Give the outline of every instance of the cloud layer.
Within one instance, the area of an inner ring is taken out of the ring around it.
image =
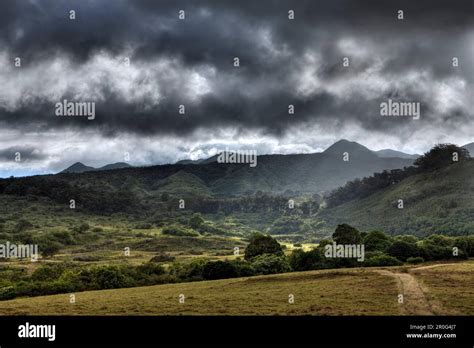
[[[215,145],[254,146],[266,153],[314,152],[345,136],[376,148],[392,147],[411,152],[419,152],[439,141],[472,142],[474,99],[474,6],[472,1],[329,1],[325,2],[269,0],[257,1],[62,1],[8,1],[1,2],[0,24],[0,171],[14,173],[13,165],[2,154],[27,143],[34,148],[27,153],[39,172],[53,171],[71,161],[82,160],[91,164],[114,161],[89,150],[92,140],[102,144],[101,150],[116,157],[127,148],[134,148],[138,163],[161,163],[199,154],[206,155]],[[388,100],[420,102],[421,120],[380,117],[380,103]],[[54,104],[63,100],[96,103],[96,118],[92,121],[78,117],[55,117]],[[40,142],[41,134],[50,134],[48,142]],[[289,104],[294,105],[295,115],[288,115]],[[179,10],[185,10],[185,20],[178,19]],[[404,20],[397,19],[398,10],[403,10]],[[185,115],[179,114],[179,105],[185,105]],[[60,147],[78,150],[65,154]],[[71,10],[75,11],[76,20],[68,19]],[[234,57],[239,57],[240,67],[234,67]],[[15,58],[21,58],[21,67],[15,66]],[[287,18],[290,10],[294,11],[294,20]],[[455,68],[452,63],[455,56],[460,64]],[[342,66],[347,56],[350,66]]]

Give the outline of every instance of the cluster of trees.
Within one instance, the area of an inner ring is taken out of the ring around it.
[[[0,290],[0,300],[6,300],[22,296],[38,296],[80,291],[119,288],[151,285],[171,282],[163,266],[154,262],[148,262],[138,266],[124,265],[105,265],[82,268],[69,263],[60,263],[44,265],[35,270],[31,277],[24,274],[12,273],[2,280]]]
[[[361,179],[358,178],[348,182],[344,185],[332,191],[326,198],[327,207],[331,208],[337,206],[355,199],[361,199],[379,191],[381,189],[400,182],[405,179],[419,172],[417,168],[413,167],[406,167],[403,169],[396,169],[388,171],[386,170],[380,173],[375,173],[370,177],[365,177]]]
[[[391,237],[381,231],[361,232],[349,225],[343,224],[337,227],[331,239],[338,244],[364,244],[365,259],[362,263],[354,259],[329,259],[324,256],[324,246],[333,242],[329,240],[323,240],[316,249],[306,252],[297,249],[290,257],[290,264],[293,270],[301,271],[313,269],[348,267],[395,266],[405,262],[412,263],[420,263],[425,261],[444,260],[452,259],[459,260],[474,256],[474,236],[453,237],[435,234],[423,239],[410,235],[402,235]]]
[[[131,211],[139,206],[139,200],[134,192],[124,187],[113,189],[98,182],[86,186],[71,182],[56,176],[35,176],[37,177],[15,178],[0,180],[0,194],[14,195],[19,196],[27,196],[46,197],[69,208],[71,199],[75,201],[76,208],[99,214],[108,214]]]
[[[442,168],[455,163],[466,161],[470,159],[469,153],[466,149],[450,144],[438,144],[415,161],[414,166],[377,173],[370,177],[366,177],[347,182],[345,185],[334,190],[326,197],[326,202],[328,207],[334,207],[355,199],[360,199],[368,196],[384,188],[397,183],[413,175],[424,172],[427,172]]]

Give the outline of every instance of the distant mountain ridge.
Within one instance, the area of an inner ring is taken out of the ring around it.
[[[467,144],[463,146],[462,147],[468,150],[470,154],[470,156],[474,158],[474,142]]]
[[[381,158],[390,158],[415,159],[419,157],[419,154],[410,154],[390,149],[386,149],[375,151],[373,151],[362,145],[356,142],[349,141],[344,139],[341,139],[327,148],[328,149],[318,153],[335,154],[339,154],[350,151],[350,153],[360,155],[364,154],[368,157],[370,152]],[[205,164],[209,163],[216,162],[219,155],[219,153],[211,157],[195,160],[180,160],[174,164]],[[470,144],[474,146],[474,143]],[[271,156],[270,154],[265,156]],[[277,156],[279,154],[274,154]]]
[[[101,171],[119,169],[127,168],[131,168],[132,166],[128,164],[123,162],[119,162],[111,164],[106,165],[102,167],[98,168],[87,166],[80,162],[79,162],[74,163],[74,164],[59,173],[81,173],[93,171]]]
[[[415,159],[419,157],[421,155],[417,154],[409,154],[402,152],[390,149],[382,149],[384,150],[373,151],[380,157],[387,158],[391,158],[395,157],[407,159]]]
[[[176,164],[172,164],[141,167],[131,167],[127,164],[94,168],[78,163],[58,174],[59,178],[63,173],[76,173],[78,176],[68,176],[68,180],[79,185],[88,185],[92,182],[112,190],[122,187],[124,182],[129,182],[128,187],[139,195],[160,195],[164,193],[180,196],[203,196],[226,197],[252,194],[259,191],[276,194],[291,191],[298,193],[324,193],[344,184],[348,181],[369,176],[376,172],[401,168],[412,165],[413,159],[393,158],[382,158],[361,144],[341,139],[323,152],[310,154],[266,155],[258,156],[257,167],[252,167],[247,163],[217,163],[218,155],[199,161],[181,161]],[[118,168],[125,168],[120,170],[106,170]]]

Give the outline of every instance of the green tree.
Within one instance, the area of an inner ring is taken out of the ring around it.
[[[365,246],[365,250],[368,251],[380,251],[384,252],[391,244],[390,238],[384,233],[380,231],[370,231],[364,238],[363,241]]]
[[[445,167],[452,164],[456,162],[460,162],[468,160],[470,158],[468,150],[458,146],[451,144],[438,144],[429,151],[423,155],[418,158],[413,164],[417,166],[423,171],[430,171]]]
[[[403,241],[397,240],[399,241],[396,241],[388,248],[387,253],[391,256],[395,257],[400,260],[402,261],[406,261],[408,257],[416,257],[420,255],[420,251],[418,247],[414,244],[413,244]]]
[[[265,254],[254,257],[251,261],[252,266],[256,274],[272,274],[290,272],[291,268],[284,256],[280,256],[273,254]]]
[[[59,243],[55,241],[49,240],[44,240],[39,246],[39,250],[43,257],[51,257],[55,254],[61,249],[62,245]]]
[[[362,238],[360,232],[355,228],[347,224],[341,224],[339,225],[338,225],[332,237],[334,241],[338,244],[357,244],[361,242]]]
[[[238,276],[238,272],[234,264],[228,261],[218,261],[214,262],[209,262],[204,266],[202,274],[204,279],[212,280],[219,279],[234,278]]]
[[[275,239],[270,236],[257,233],[252,236],[248,245],[245,251],[245,259],[249,260],[259,255],[268,254],[273,254],[279,256],[283,255],[283,251],[281,246]]]
[[[307,252],[300,249],[294,250],[289,257],[289,263],[293,271],[304,271],[317,269],[322,268],[323,258],[320,247]]]
[[[204,220],[200,214],[199,213],[195,213],[189,220],[189,226],[195,229],[199,228],[204,222]]]

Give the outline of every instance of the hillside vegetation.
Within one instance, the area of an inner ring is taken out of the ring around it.
[[[474,160],[458,163],[431,172],[419,173],[361,199],[356,199],[335,207],[321,211],[319,217],[326,222],[328,230],[341,223],[349,223],[362,230],[381,229],[391,234],[412,234],[423,236],[435,233],[440,233],[450,235],[466,235],[474,233]],[[399,208],[399,199],[403,200],[403,209]]]

